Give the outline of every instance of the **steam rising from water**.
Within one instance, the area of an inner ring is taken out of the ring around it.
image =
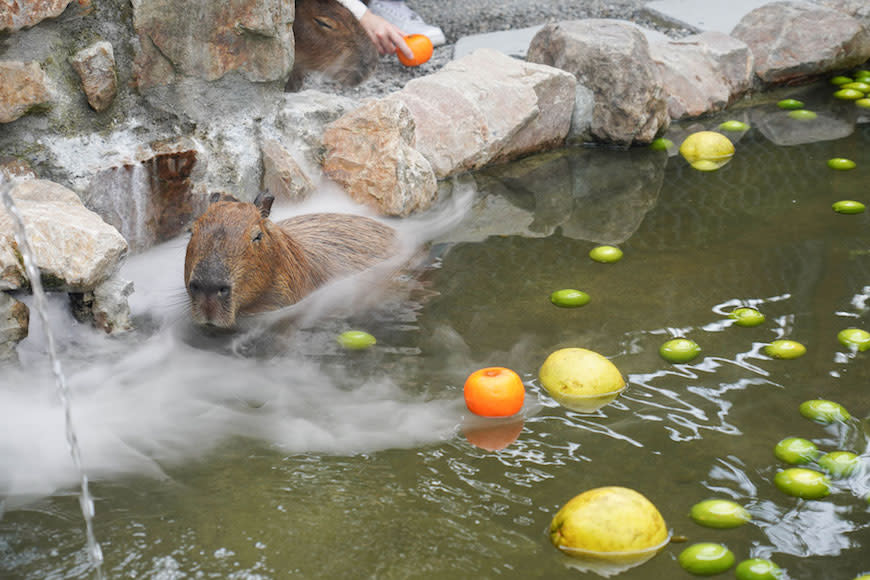
[[[204,337],[189,326],[182,280],[184,240],[177,240],[129,259],[121,275],[134,281],[136,290],[129,304],[140,329],[124,337],[107,337],[71,321],[59,296],[50,315],[62,351],[85,470],[92,480],[137,473],[163,477],[165,468],[177,462],[202,458],[233,437],[254,438],[292,453],[315,452],[350,454],[388,448],[416,446],[451,436],[460,421],[461,401],[431,398],[410,391],[386,371],[361,374],[347,368],[360,358],[343,353],[335,344],[336,326],[347,322],[323,319],[324,314],[357,314],[358,299],[380,288],[383,300],[395,300],[396,285],[376,278],[385,272],[376,270],[332,285],[284,311],[250,321],[244,331],[234,336]],[[9,496],[10,504],[47,494],[75,483],[76,478],[64,437],[63,410],[57,400],[38,325],[33,324],[30,336],[19,348],[23,368],[6,367],[0,378],[0,496]],[[410,254],[423,241],[454,225],[464,214],[471,194],[454,194],[452,203],[425,219],[400,224]],[[269,358],[238,356],[247,341],[270,343]],[[326,196],[295,212],[352,209]],[[373,352],[355,353],[364,357],[379,357],[377,346]],[[277,207],[275,220],[284,217]]]

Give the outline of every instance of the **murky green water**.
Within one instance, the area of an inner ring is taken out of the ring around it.
[[[837,331],[851,326],[870,329],[870,214],[838,215],[830,205],[841,198],[870,202],[870,113],[861,117],[852,103],[829,103],[827,86],[800,94],[821,115],[814,126],[801,126],[770,104],[670,131],[673,139],[732,117],[748,120],[754,128],[739,139],[735,159],[716,173],[695,172],[680,158],[643,150],[613,151],[574,149],[543,155],[474,175],[475,201],[464,221],[432,245],[432,267],[420,273],[410,296],[374,313],[308,325],[267,355],[248,357],[190,339],[180,306],[163,319],[160,304],[180,302],[177,289],[153,291],[157,303],[139,307],[143,330],[119,341],[80,332],[62,334],[86,466],[93,475],[97,535],[106,558],[104,575],[118,578],[597,578],[576,570],[549,543],[545,531],[554,513],[573,495],[604,484],[629,486],[654,501],[674,533],[694,542],[724,542],[738,558],[770,557],[796,579],[851,578],[870,571],[870,386],[870,352],[853,354],[836,342]],[[29,372],[4,371],[1,451],[5,513],[0,514],[0,576],[7,578],[88,578],[83,527],[64,453],[61,421],[37,344],[23,349]],[[517,441],[495,452],[472,445],[463,433],[462,383],[469,372],[486,365],[508,366],[524,376],[529,402]],[[559,407],[538,387],[537,369],[551,351],[567,346],[587,347],[608,356],[628,378],[629,388],[616,402],[591,415]],[[772,447],[786,436],[808,437],[824,451],[843,449],[862,455],[863,468],[822,501],[803,501],[781,494],[772,483],[780,468]],[[732,498],[749,508],[753,522],[732,531],[701,528],[687,517],[691,505],[709,497]],[[856,419],[847,425],[820,426],[799,416],[798,404],[814,397],[841,402]],[[672,544],[655,558],[620,578],[687,578],[675,560],[685,544]],[[669,365],[658,356],[658,347],[671,336],[687,336],[702,346],[703,355],[688,365]],[[353,324],[379,337],[371,351],[346,354],[333,343],[336,332]],[[800,360],[771,360],[760,349],[775,338],[797,339],[809,350]],[[593,296],[582,309],[556,309],[547,296],[560,288],[579,288]],[[732,326],[724,315],[737,305],[753,305],[768,317],[756,329]],[[600,242],[620,245],[626,256],[616,264],[595,264],[586,253]],[[178,273],[176,253],[145,256],[164,277]],[[851,157],[857,169],[838,173],[825,166],[830,157]]]

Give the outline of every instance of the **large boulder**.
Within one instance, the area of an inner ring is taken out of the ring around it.
[[[675,40],[657,33],[648,34],[650,55],[658,66],[668,103],[668,112],[671,118],[695,117],[723,109],[750,89],[753,78],[753,55],[745,43],[721,32],[706,32]]]
[[[842,12],[818,5],[800,2],[774,2],[760,7],[746,14],[733,30],[731,35],[747,44],[753,52],[756,76],[765,84],[782,84],[820,76],[833,71],[846,69],[863,63],[870,58],[870,31],[854,18]]]
[[[36,109],[48,106],[52,98],[48,79],[38,63],[34,62],[0,61],[0,123],[10,123]]]
[[[58,17],[72,0],[3,0],[0,4],[0,33],[11,32],[34,26],[46,18]]]
[[[97,214],[87,209],[74,192],[58,184],[43,180],[21,181],[11,189],[10,194],[25,224],[25,229],[46,289],[81,292],[93,290],[115,272],[127,250],[127,243],[117,230],[103,221]],[[12,219],[5,209],[0,209],[0,271],[6,284],[16,288],[24,285],[23,265],[20,259],[20,250],[13,236],[14,227]]]
[[[849,15],[860,21],[866,28],[870,29],[870,4],[865,0],[820,0],[820,4]]]
[[[132,0],[134,26],[139,42],[139,51],[136,58],[138,86],[142,89],[174,82],[177,75],[212,81],[220,78],[232,71],[237,71],[251,82],[285,81],[293,67],[294,53],[292,26],[295,12],[293,3],[280,0],[231,0],[227,2],[214,2],[210,0],[192,0],[186,3],[173,0]]]
[[[655,62],[651,58],[647,39],[640,27],[628,22],[609,19],[587,19],[548,24],[536,34],[530,45],[527,57],[529,61],[557,67],[573,74],[579,83],[592,91],[595,99],[593,117],[590,129],[593,139],[623,145],[652,142],[656,135],[668,127],[670,120],[667,110],[667,96],[662,89],[661,75]]]
[[[415,147],[415,124],[409,109],[395,98],[370,101],[327,126],[322,138],[326,149],[323,165],[325,174],[342,186],[353,199],[374,208],[384,215],[407,216],[416,211],[428,208],[434,200],[437,193],[436,178],[430,164]]]
[[[417,149],[428,159],[438,179],[562,145],[569,131],[575,99],[576,82],[573,76],[561,70],[512,58],[491,49],[480,49],[467,56],[452,62],[436,73],[410,81],[402,90],[388,97],[402,102],[411,112],[415,122]]]
[[[117,93],[117,79],[113,47],[109,42],[101,41],[81,50],[71,57],[70,61],[81,80],[83,89],[87,97],[89,105],[98,112],[106,109],[113,101]]]
[[[293,202],[300,202],[307,198],[314,190],[314,185],[312,181],[299,164],[290,151],[285,148],[282,143],[274,139],[265,139],[261,145],[261,150],[263,161],[263,167],[262,190],[270,193],[278,200]]]

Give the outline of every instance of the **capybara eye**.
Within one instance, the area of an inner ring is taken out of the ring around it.
[[[262,240],[263,236],[263,235],[262,231],[257,231],[253,236],[252,238],[252,242],[258,242]]]
[[[331,19],[323,18],[319,17],[315,17],[315,21],[322,27],[330,30],[335,28],[334,23]]]

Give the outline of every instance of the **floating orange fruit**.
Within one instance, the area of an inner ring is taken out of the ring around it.
[[[472,412],[478,415],[488,417],[504,417],[513,415],[520,411],[524,402],[525,390],[522,380],[516,372],[503,367],[487,367],[473,372],[467,379],[464,386],[464,396],[467,407]]]
[[[397,50],[397,56],[400,62],[406,66],[418,66],[428,61],[431,57],[433,53],[433,45],[431,41],[427,36],[420,34],[412,34],[404,37],[405,42],[414,54],[414,59],[408,59],[401,51]]]

